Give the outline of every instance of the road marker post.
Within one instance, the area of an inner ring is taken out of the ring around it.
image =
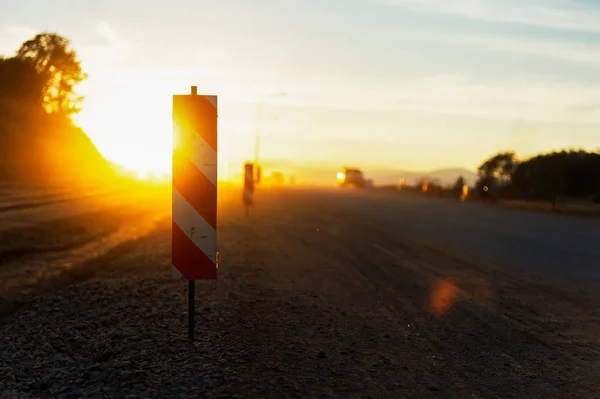
[[[188,336],[190,341],[194,341],[195,291],[195,280],[213,279],[217,277],[218,260],[217,245],[217,127],[217,96],[197,95],[197,86],[192,86],[190,95],[173,95],[172,110],[173,127],[172,218],[172,269],[174,278],[179,279],[184,278],[188,280]]]
[[[255,175],[255,185],[259,185],[261,184],[262,172],[262,168],[261,166],[257,164],[256,166]]]
[[[254,200],[254,164],[249,162],[244,165],[244,179],[243,196],[242,200],[245,207],[245,215],[248,216],[249,214],[249,207],[253,204]]]
[[[466,184],[464,184],[462,188],[461,197],[461,201],[465,201],[468,199],[469,193],[469,186]]]
[[[397,186],[397,190],[401,190],[404,189],[405,185],[406,182],[404,178],[400,178],[399,183]]]

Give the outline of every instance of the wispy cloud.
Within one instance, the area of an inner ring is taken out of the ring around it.
[[[553,40],[539,40],[519,38],[502,37],[496,36],[486,37],[453,33],[443,34],[432,33],[427,31],[406,30],[402,30],[398,32],[404,37],[410,37],[417,41],[423,41],[440,44],[458,46],[467,46],[476,47],[486,50],[492,50],[525,54],[582,64],[600,64],[600,46],[596,45],[576,43]]]
[[[134,47],[132,43],[119,36],[114,29],[104,22],[101,22],[96,25],[95,30],[96,38],[85,36],[75,37],[72,44],[86,68],[104,67],[111,64],[124,60]],[[0,30],[0,54],[7,56],[12,56],[23,42],[42,32],[44,30],[23,26],[14,26]],[[99,39],[101,43],[95,43]]]
[[[95,31],[97,38],[103,41],[99,44],[92,44],[94,41],[88,39],[84,41],[75,41],[73,44],[77,50],[85,69],[104,68],[111,65],[117,64],[127,59],[134,48],[134,44],[120,36],[110,25],[105,22],[100,22],[95,26]]]
[[[536,0],[527,2],[520,0],[376,0],[388,5],[397,6],[424,12],[445,14],[493,22],[511,23],[559,29],[594,32],[600,32],[600,5],[593,5],[579,1],[567,0]]]
[[[182,48],[173,49],[166,54],[165,53],[164,61],[172,65],[185,66],[193,65],[197,66],[214,67],[222,66],[223,63],[228,62],[231,58],[231,53],[223,46],[215,45],[211,45],[204,43],[198,43],[193,46],[186,46]]]
[[[318,85],[288,85],[290,96],[277,102],[281,105],[301,107],[340,109],[363,111],[409,111],[476,116],[496,119],[585,122],[590,123],[600,123],[600,86],[562,82],[543,82],[527,83],[526,79],[521,82],[503,82],[483,83],[452,75],[440,75],[425,78],[388,84],[362,84],[351,81],[330,84],[323,82]]]
[[[370,78],[341,77],[337,79],[314,79],[310,77],[295,75],[283,75],[270,80],[263,77],[255,80],[233,73],[229,75],[204,75],[199,71],[191,68],[176,70],[133,70],[128,74],[120,72],[121,77],[132,82],[140,80],[148,81],[152,75],[164,84],[164,96],[176,91],[187,92],[189,82],[205,82],[201,90],[219,95],[221,104],[229,106],[254,106],[260,102],[276,107],[284,107],[365,112],[410,112],[472,116],[506,120],[559,121],[600,124],[600,83],[594,84],[564,80],[551,80],[522,75],[517,78],[490,81],[465,75],[442,74],[414,79],[398,78],[392,81]],[[287,96],[274,96],[284,91]]]

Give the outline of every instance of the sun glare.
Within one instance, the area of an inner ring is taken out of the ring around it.
[[[179,85],[155,83],[150,88],[140,84],[130,82],[119,87],[118,91],[107,89],[97,82],[94,86],[88,84],[81,113],[75,116],[75,121],[88,135],[98,149],[106,159],[119,165],[125,173],[141,180],[165,180],[171,176],[173,147],[182,143],[173,143],[172,95],[189,92],[189,85],[182,89],[174,87]],[[219,179],[226,178],[230,157],[225,132],[219,135]],[[219,124],[223,123],[223,118],[219,118]]]
[[[109,160],[122,166],[126,171],[135,173],[139,179],[146,179],[152,176],[162,176],[171,174],[172,134],[171,107],[171,97],[133,88],[120,96],[112,96],[108,98],[96,97],[90,95],[83,111],[77,116],[76,121],[85,131],[101,153]]]

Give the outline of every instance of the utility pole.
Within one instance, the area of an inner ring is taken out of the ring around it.
[[[255,171],[259,169],[260,146],[260,137],[261,123],[262,119],[261,116],[263,103],[259,103],[257,107],[257,124],[255,142],[255,155],[254,160],[255,166]],[[276,93],[269,96],[269,98],[283,97],[288,94],[284,92]]]
[[[255,146],[254,169],[253,181],[257,184],[259,183],[258,180],[259,161],[260,147],[260,140],[261,118],[261,104],[259,103],[257,107],[257,124],[256,131]]]
[[[260,140],[261,118],[261,112],[262,104],[259,103],[257,107],[257,126],[256,130],[255,147],[255,158],[254,162],[258,167],[260,148]]]

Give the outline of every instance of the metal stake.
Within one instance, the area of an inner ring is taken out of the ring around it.
[[[189,280],[188,289],[188,336],[190,341],[193,342],[194,340],[194,331],[195,323],[194,319],[195,313],[195,280]]]

